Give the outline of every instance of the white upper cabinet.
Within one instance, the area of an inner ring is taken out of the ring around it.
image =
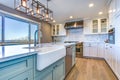
[[[112,0],[109,7],[109,12],[108,10],[109,14],[109,28],[108,26],[109,29],[114,28],[114,24],[113,26],[114,22],[114,18],[116,11],[116,2],[115,1],[117,0]]]
[[[106,34],[108,31],[108,19],[106,18],[100,18],[98,19],[94,19],[84,20],[84,34]]]
[[[56,24],[52,26],[52,36],[66,36],[66,31],[63,24]]]
[[[116,18],[120,15],[120,0],[111,0],[111,2],[109,6],[109,29],[114,28],[116,26],[114,25],[115,23]]]
[[[86,19],[88,20],[84,20],[84,34],[91,34],[92,21],[91,19]]]
[[[119,47],[120,43],[120,36],[119,38],[120,30],[120,21],[119,23],[120,19],[120,0],[112,0],[109,6],[109,29],[114,28],[115,28],[115,45],[118,45]]]

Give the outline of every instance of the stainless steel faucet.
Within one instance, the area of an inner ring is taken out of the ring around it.
[[[40,31],[38,30],[36,30],[34,34],[34,44],[35,48],[37,44],[37,39],[38,35],[36,34]],[[37,35],[37,36],[36,37],[36,35]]]

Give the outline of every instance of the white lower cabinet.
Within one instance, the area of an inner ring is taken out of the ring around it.
[[[102,58],[104,58],[105,52],[104,48],[105,50],[105,44],[103,43],[98,43],[97,47],[98,45],[98,53],[97,57]]]
[[[113,71],[117,76],[120,80],[120,47],[117,46],[112,44],[105,44],[105,57],[104,57],[107,62]]]
[[[85,42],[84,45],[83,51],[84,49],[83,54],[83,55],[89,57],[95,57],[104,58],[109,65],[113,71],[117,76],[119,79],[120,80],[120,46],[112,44],[104,43],[97,43],[89,42]]]
[[[120,46],[117,46],[116,49],[116,58],[117,56],[116,63],[116,73],[119,79],[120,79]]]
[[[86,42],[82,45],[84,45],[83,48],[83,55],[86,56],[93,57],[97,57],[98,53],[97,55],[98,48],[97,47],[97,43],[90,42]]]

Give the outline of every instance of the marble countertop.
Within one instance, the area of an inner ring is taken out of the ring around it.
[[[33,46],[33,44],[31,45],[18,45],[4,46],[0,46],[0,62],[8,61],[9,60],[18,58],[31,55],[36,54],[39,52],[35,49],[27,49],[24,47],[28,47]],[[56,46],[57,47],[62,46],[66,46],[75,45],[75,43],[43,43],[38,45],[40,46],[38,47],[49,47]]]
[[[28,56],[34,54],[36,54],[38,52],[33,49],[26,49],[23,47],[29,47],[29,45],[11,45],[9,46],[0,46],[0,62],[1,62],[13,59],[21,57]]]

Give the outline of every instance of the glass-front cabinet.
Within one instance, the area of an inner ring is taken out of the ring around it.
[[[107,18],[101,18],[93,20],[92,21],[92,33],[100,34],[104,34],[108,33],[108,25]]]
[[[107,34],[108,32],[108,19],[106,18],[96,18],[92,19],[85,19],[84,22],[84,33],[85,35],[90,34]]]
[[[93,20],[92,22],[93,26],[92,24],[93,28],[92,26],[92,32],[94,33],[98,33],[98,20]]]
[[[66,31],[64,27],[64,24],[54,24],[52,27],[52,36],[66,36]]]
[[[107,19],[105,17],[104,19],[100,19],[101,27],[101,32],[107,32]]]

